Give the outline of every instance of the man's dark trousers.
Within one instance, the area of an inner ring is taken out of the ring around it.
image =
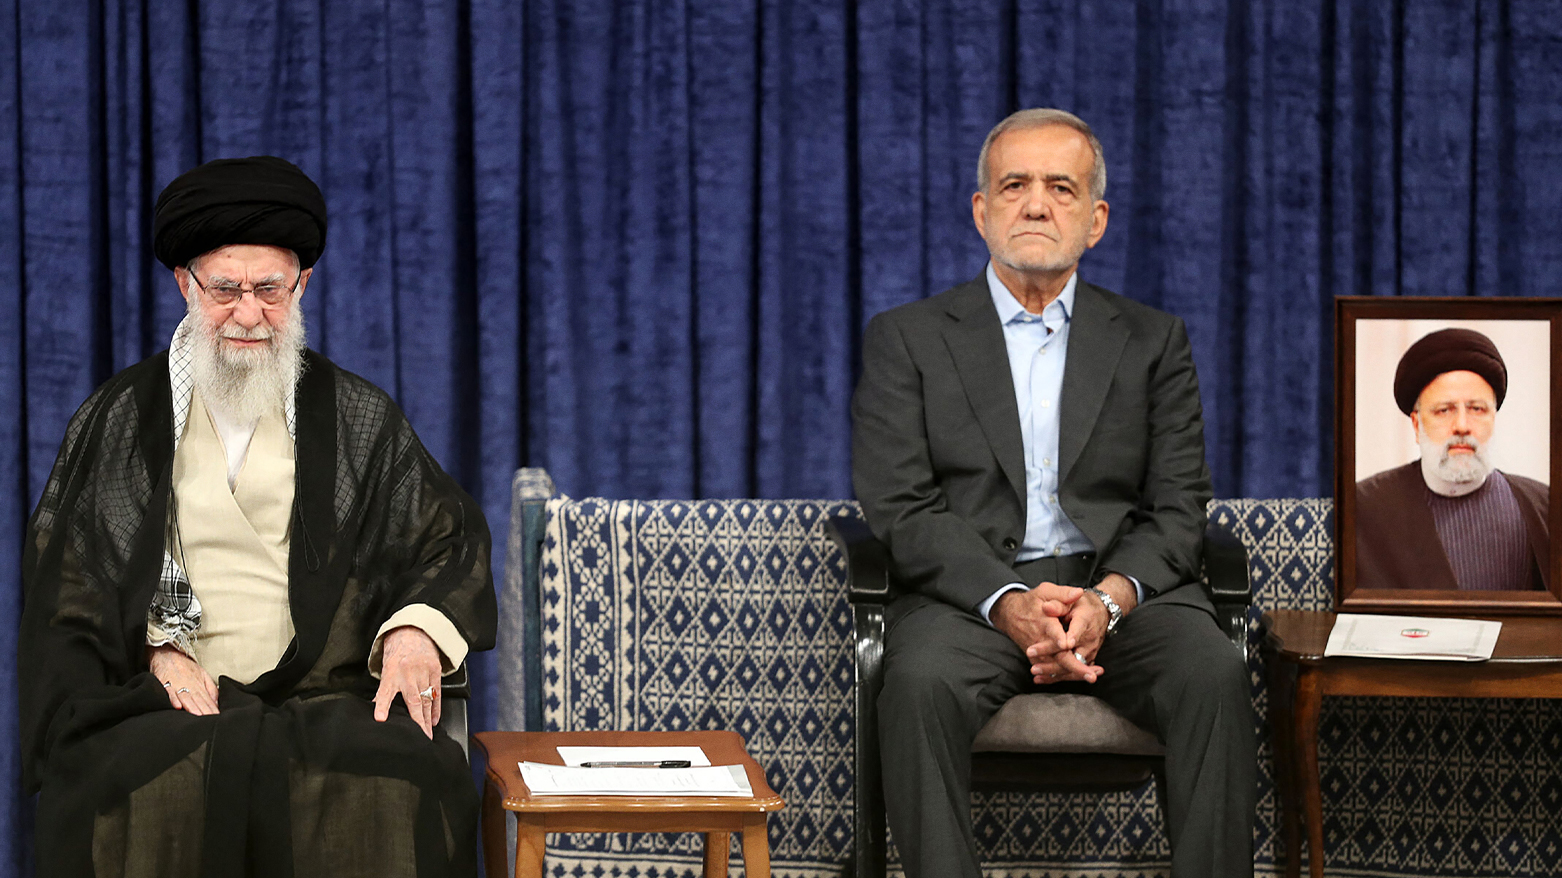
[[[1105,672],[1096,683],[1079,690],[1102,698],[1136,724],[1157,734],[1166,745],[1167,817],[1170,825],[1174,878],[1233,878],[1253,875],[1252,837],[1256,794],[1256,746],[1246,663],[1206,610],[1172,600],[1152,599],[1125,616],[1118,630],[1105,641],[1095,661]],[[894,602],[888,610],[884,686],[878,700],[885,794],[892,835],[909,878],[977,878],[981,875],[970,810],[971,744],[979,730],[1010,696],[1035,689],[1023,651],[976,615],[925,595],[909,595]]]

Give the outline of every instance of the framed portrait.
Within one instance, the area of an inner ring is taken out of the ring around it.
[[[1562,376],[1562,299],[1342,297],[1336,298],[1336,611],[1446,615],[1562,615],[1562,522],[1554,521],[1562,504],[1562,406],[1558,405]]]

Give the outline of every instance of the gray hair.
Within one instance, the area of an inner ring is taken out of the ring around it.
[[[1106,169],[1102,145],[1089,125],[1073,114],[1063,110],[1048,108],[1034,108],[1015,112],[995,125],[985,138],[979,154],[977,171],[978,191],[986,192],[990,182],[988,159],[990,147],[1001,135],[1012,130],[1024,130],[1056,125],[1062,125],[1073,129],[1083,135],[1089,143],[1093,153],[1094,163],[1089,183],[1091,199],[1097,201],[1104,199],[1106,184]]]

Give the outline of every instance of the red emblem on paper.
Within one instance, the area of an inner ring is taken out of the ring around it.
[[[1420,628],[1407,628],[1400,632],[1401,636],[1409,638],[1420,638],[1429,636],[1431,632],[1426,629]]]

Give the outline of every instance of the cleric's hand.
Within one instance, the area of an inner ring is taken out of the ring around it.
[[[186,711],[197,716],[218,714],[217,699],[219,690],[210,675],[194,660],[171,644],[147,648],[151,673],[160,681],[168,695],[172,707]]]
[[[441,665],[440,654],[432,639],[421,629],[409,625],[395,628],[385,634],[382,651],[381,683],[374,700],[376,721],[386,721],[391,706],[398,694],[402,697],[413,719],[430,739],[441,715]]]

